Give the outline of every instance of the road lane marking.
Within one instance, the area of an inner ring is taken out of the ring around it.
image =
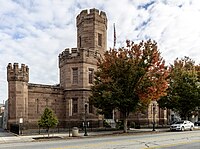
[[[52,148],[48,148],[51,149],[70,149],[68,148],[72,149],[79,148],[79,149],[84,147],[85,148],[89,148],[94,147],[92,148],[96,147],[100,147],[108,145],[112,145],[116,144],[114,145],[119,144],[119,145],[123,142],[136,142],[138,141],[134,140],[129,139],[129,140],[114,141],[105,142],[97,143],[86,144],[78,145],[72,145],[60,147]]]
[[[182,142],[169,144],[152,147],[147,147],[142,149],[155,149],[167,147],[171,147],[180,145],[189,144],[196,143],[200,142],[200,140],[195,140],[187,142]]]
[[[103,147],[107,145],[108,146],[113,144],[118,145],[123,145],[125,142],[130,145],[136,146],[140,145],[139,146],[144,149],[145,148],[141,146],[146,144],[150,145],[149,149],[150,147],[151,149],[151,145],[156,147],[152,147],[153,148],[160,148],[163,146],[160,146],[156,143],[155,145],[155,142],[164,142],[171,140],[174,141],[180,141],[184,139],[188,140],[187,138],[189,137],[194,139],[195,136],[195,138],[197,137],[196,135],[184,134],[182,136],[178,137],[176,137],[180,134],[173,134],[174,137],[169,139],[167,139],[167,135],[163,136],[151,137],[151,136],[143,138],[133,138],[125,139],[118,141],[99,142],[96,143],[84,144],[79,145],[75,144],[68,145],[59,147],[55,148],[48,148],[51,149],[70,149],[91,148],[96,148]],[[173,144],[167,144],[166,142],[166,145],[173,146]],[[181,143],[174,143],[175,146]],[[134,142],[136,144],[130,144],[132,141],[132,143]],[[189,143],[188,141],[186,144]],[[156,139],[158,140],[155,140]],[[165,148],[165,145],[164,146]]]

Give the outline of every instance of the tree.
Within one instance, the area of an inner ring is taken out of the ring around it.
[[[156,41],[149,40],[145,42],[143,41],[138,44],[134,44],[133,42],[127,41],[127,48],[111,49],[105,53],[103,58],[99,59],[98,64],[98,68],[95,74],[95,79],[94,84],[91,89],[92,93],[90,99],[92,104],[99,109],[101,109],[102,114],[107,112],[108,110],[117,109],[120,111],[123,116],[124,126],[124,132],[127,132],[127,119],[130,112],[136,111],[137,107],[143,105],[148,105],[151,100],[158,100],[160,97],[165,95],[165,92],[168,86],[166,79],[168,75],[168,71],[164,61],[161,57],[158,51]]]
[[[39,127],[42,127],[47,129],[48,136],[49,138],[49,129],[57,125],[58,124],[58,120],[56,116],[54,114],[52,110],[48,108],[45,108],[44,112],[39,121],[38,122]]]
[[[198,79],[198,74],[196,70],[197,68],[194,61],[188,57],[185,57],[179,60],[178,58],[175,60],[173,65],[171,65],[170,81],[170,85],[167,91],[167,95],[161,98],[159,102],[160,107],[164,108],[165,107],[169,109],[171,109],[178,112],[181,118],[184,119],[189,118],[196,110],[199,105],[200,107],[200,88]]]

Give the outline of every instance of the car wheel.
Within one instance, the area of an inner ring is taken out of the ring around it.
[[[191,126],[190,131],[192,131],[194,129],[193,126]]]
[[[181,127],[181,131],[184,131],[185,130],[183,126]]]

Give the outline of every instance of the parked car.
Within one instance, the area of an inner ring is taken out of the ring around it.
[[[198,121],[193,124],[196,126],[200,126],[200,121]]]
[[[170,128],[171,131],[175,130],[180,131],[188,130],[192,131],[194,128],[194,123],[190,122],[192,121],[184,120],[180,120],[182,121],[178,121],[171,125]]]

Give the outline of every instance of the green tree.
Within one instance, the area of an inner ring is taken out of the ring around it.
[[[136,111],[138,106],[144,105],[147,106],[151,100],[158,100],[160,97],[165,95],[165,92],[168,86],[166,79],[168,75],[168,71],[158,51],[156,42],[149,40],[147,42],[143,42],[143,41],[138,44],[134,44],[133,42],[127,41],[127,47],[118,49],[119,50],[111,49],[106,52],[103,58],[99,59],[98,64],[98,68],[95,74],[95,79],[94,84],[91,89],[92,89],[92,94],[90,98],[93,105],[99,109],[101,109],[101,113],[105,113],[110,110],[117,108],[123,116],[124,126],[124,132],[127,132],[127,119],[130,112]]]
[[[43,127],[43,128],[47,129],[48,136],[49,138],[49,129],[57,125],[58,124],[58,120],[56,116],[54,115],[53,111],[49,108],[45,108],[44,112],[40,119],[39,121],[38,119],[38,123],[39,127]]]
[[[196,70],[195,62],[188,57],[184,57],[184,58],[175,60],[173,65],[171,65],[170,81],[170,85],[167,92],[167,95],[161,98],[162,99],[157,102],[159,103],[160,107],[164,108],[165,107],[169,109],[171,109],[177,112],[178,112],[182,119],[186,119],[190,117],[193,113],[194,114],[198,106],[200,106],[200,88],[198,78],[198,74]]]

